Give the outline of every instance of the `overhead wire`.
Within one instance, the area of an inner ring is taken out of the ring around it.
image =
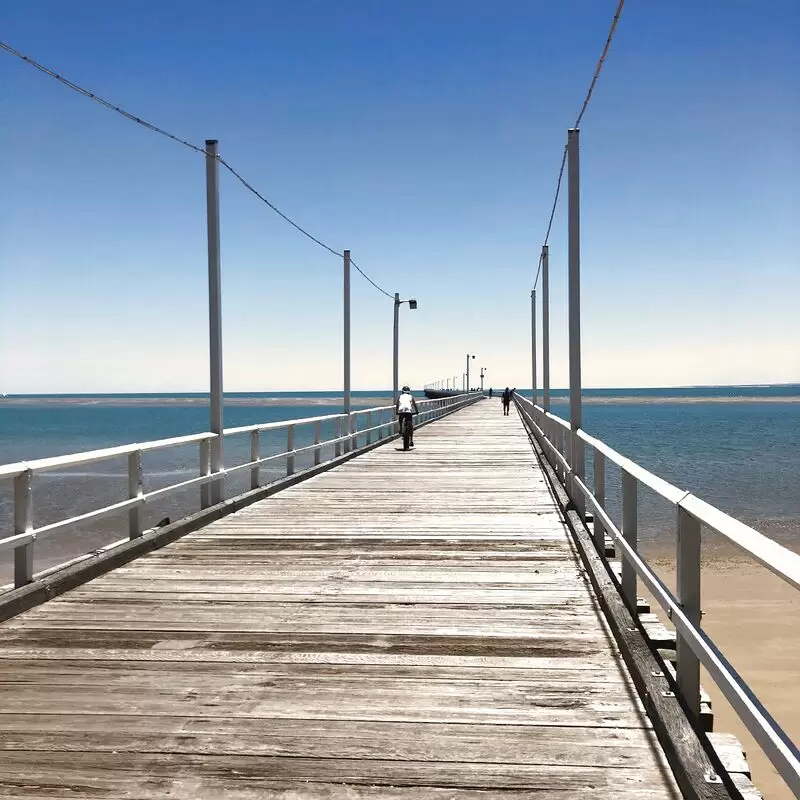
[[[77,84],[4,42],[0,40],[0,48],[62,84],[66,87],[137,124],[157,134],[165,137],[188,148],[192,151],[206,155],[206,149],[180,137],[130,112],[89,90]],[[222,156],[216,155],[217,162],[232,174],[245,188],[286,222],[307,238],[330,253],[340,258],[344,257],[343,253],[330,246],[301,226],[263,195],[226,160]],[[394,295],[390,294],[369,277],[366,272],[356,265],[351,258],[351,263],[355,268],[371,285],[390,299],[394,299]]]
[[[606,59],[626,0],[619,0],[602,53],[598,61],[588,90],[572,129],[578,129],[588,107]],[[567,147],[565,144],[559,170],[555,194],[539,261],[534,283],[535,291],[541,271],[543,256],[543,250],[548,244],[554,218],[558,203],[567,156]]]

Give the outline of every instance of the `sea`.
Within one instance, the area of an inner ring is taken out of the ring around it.
[[[591,434],[673,484],[698,496],[792,549],[800,549],[800,385],[584,390],[583,427]],[[208,395],[186,394],[44,395],[0,396],[0,463],[10,463],[203,432],[208,429]],[[34,520],[37,527],[125,499],[127,491],[127,458],[121,457],[37,475],[34,486]],[[224,397],[225,428],[341,413],[341,393],[317,392],[230,393]],[[35,570],[45,569],[125,537],[128,523],[123,514],[65,528],[37,543]],[[192,478],[198,474],[198,446],[194,444],[146,453],[143,462],[146,492]],[[674,547],[674,508],[643,488],[639,500],[639,526],[643,549],[669,553]],[[199,490],[193,486],[147,505],[145,524],[150,527],[166,517],[175,520],[199,508]],[[0,538],[13,533],[13,496],[10,481],[0,481]],[[250,436],[225,437],[225,464],[230,467],[250,460]],[[390,404],[390,391],[353,392],[353,408],[365,408]],[[607,498],[614,518],[620,518],[619,474],[607,466]],[[286,432],[262,433],[261,456],[278,453],[286,448]],[[228,478],[228,496],[249,489],[249,470],[243,470]],[[285,459],[277,459],[262,466],[262,483],[284,475]],[[568,416],[568,390],[551,392],[553,413]],[[295,448],[313,443],[313,425],[296,428]],[[10,552],[0,553],[0,585],[11,579]],[[311,464],[311,453],[297,456],[297,470]],[[323,439],[333,437],[333,422],[323,423]],[[709,548],[724,545],[708,536]],[[332,456],[332,447],[326,447],[322,458]],[[424,447],[424,436],[419,436],[418,447]]]

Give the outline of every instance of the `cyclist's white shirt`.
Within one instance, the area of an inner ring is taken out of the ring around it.
[[[404,393],[399,396],[397,407],[397,413],[413,413],[414,409],[414,399],[412,395],[408,393]]]

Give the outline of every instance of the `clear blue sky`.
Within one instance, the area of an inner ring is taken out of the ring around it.
[[[335,248],[347,248],[380,285],[419,298],[419,311],[402,310],[401,380],[415,385],[461,372],[468,349],[495,385],[529,386],[530,292],[567,128],[573,123],[607,33],[617,0],[511,1],[431,0],[256,1],[5,0],[0,7],[2,38],[73,80],[191,141],[219,138],[221,153],[275,203]],[[800,381],[800,285],[798,255],[800,152],[800,5],[794,0],[679,0],[667,4],[629,0],[593,101],[582,125],[583,297],[584,385],[619,386]],[[3,118],[0,128],[0,392],[202,390],[208,386],[204,167],[202,158],[76,95],[5,53],[0,53]],[[339,262],[292,230],[225,174],[221,186],[226,390],[334,388],[341,385],[341,270]],[[387,387],[391,379],[391,302],[353,276],[353,384],[358,388]],[[552,234],[553,384],[566,384],[566,203],[561,204]]]

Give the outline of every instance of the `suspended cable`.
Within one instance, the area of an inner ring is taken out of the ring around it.
[[[597,64],[588,90],[579,113],[573,126],[576,130],[580,124],[587,109],[606,59],[620,18],[624,5],[625,0],[620,0],[613,18],[605,45]],[[565,144],[559,170],[555,195],[542,248],[547,246],[559,198],[567,156],[567,148]],[[537,286],[542,264],[542,254],[540,251],[539,263],[534,283],[534,290]]]
[[[149,122],[126,111],[120,107],[69,80],[5,43],[0,40],[0,48],[13,55],[74,91],[86,97],[136,123],[158,134],[166,137],[188,148],[200,153],[205,153],[204,148],[191,143],[160,128]]]
[[[622,12],[625,0],[620,0],[611,24],[609,33],[602,53],[597,65],[587,94],[579,114],[573,127],[578,128],[590,101],[611,45],[614,34]]]
[[[4,42],[0,41],[0,48],[54,79],[66,87],[137,124],[155,133],[165,137],[198,153],[206,154],[205,148],[192,143],[173,134],[135,115],[64,77]],[[333,255],[343,259],[343,253],[329,246],[302,227],[254,188],[246,179],[223,158],[218,155],[217,162],[226,169],[249,191],[286,222],[307,238]],[[351,260],[358,272],[374,287],[388,297],[394,299],[392,295],[385,291]]]
[[[395,300],[394,295],[388,292],[372,280],[355,262],[351,257],[350,264],[376,289],[390,299]]]

